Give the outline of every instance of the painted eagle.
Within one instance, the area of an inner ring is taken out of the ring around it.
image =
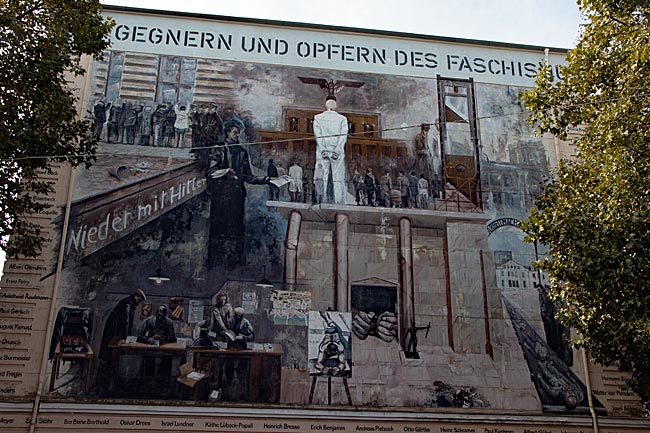
[[[328,93],[328,98],[333,97],[337,93],[341,91],[344,87],[348,87],[357,88],[362,87],[365,83],[363,82],[355,81],[337,80],[335,83],[333,79],[327,80],[323,78],[303,77],[297,77],[302,82],[308,84],[316,84],[320,86],[320,88],[326,90]]]

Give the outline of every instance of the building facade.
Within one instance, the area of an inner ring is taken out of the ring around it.
[[[594,430],[595,419],[607,433],[647,430],[638,398],[624,389],[625,374],[587,362],[566,344],[572,333],[553,321],[555,307],[544,295],[549,281],[530,266],[544,248],[525,243],[517,222],[526,217],[546,171],[571,152],[569,143],[533,135],[518,94],[534,85],[534,73],[544,57],[543,48],[251,20],[111,8],[105,10],[117,22],[103,60],[88,61],[87,74],[79,83],[81,113],[93,115],[99,146],[96,163],[89,169],[52,166],[57,193],[46,198],[53,206],[33,218],[46,226],[52,240],[41,258],[8,260],[0,293],[0,412],[0,421],[11,431],[37,430],[282,432],[291,431],[519,432],[581,432]],[[553,67],[563,63],[564,51],[553,49],[548,57]]]

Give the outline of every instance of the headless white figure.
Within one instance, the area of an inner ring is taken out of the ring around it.
[[[324,201],[330,203],[345,204],[347,193],[345,163],[345,145],[347,140],[348,122],[346,117],[336,112],[336,101],[330,98],[326,103],[326,111],[316,115],[314,119],[313,129],[317,145],[316,154],[316,166],[320,162],[324,170]],[[330,197],[331,188],[330,177],[333,184],[333,197]]]

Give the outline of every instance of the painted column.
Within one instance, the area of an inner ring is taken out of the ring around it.
[[[443,250],[445,277],[445,287],[447,310],[447,328],[449,345],[452,350],[455,350],[453,323],[453,313],[451,291],[450,273],[449,252],[449,244],[448,229],[446,226],[444,232]]]
[[[290,290],[294,290],[297,278],[298,258],[298,246],[302,217],[300,212],[293,210],[290,214],[288,224],[286,238],[285,242],[284,281],[286,285]]]
[[[348,242],[349,220],[348,216],[343,214],[337,214],[335,218],[335,259],[334,263],[335,269],[335,302],[334,309],[337,311],[350,311],[349,282]]]
[[[415,320],[414,290],[413,271],[413,261],[412,240],[411,221],[407,218],[401,218],[399,221],[399,251],[400,273],[399,311],[400,323],[400,339],[409,327],[411,322]]]
[[[485,268],[483,254],[483,250],[480,250],[480,262],[481,272],[483,307],[484,318],[485,334],[485,353],[489,355],[494,360],[493,347],[491,342],[490,325],[490,321],[487,290],[485,272]]]

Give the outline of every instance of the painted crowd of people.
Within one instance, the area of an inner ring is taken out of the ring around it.
[[[91,113],[94,117],[95,126],[94,135],[101,141],[109,143],[162,147],[193,147],[214,146],[222,139],[223,123],[218,113],[218,107],[214,105],[208,106],[194,106],[183,103],[171,103],[147,104],[118,100],[110,102],[101,97],[95,104]],[[189,130],[190,141],[186,140],[186,134]]]
[[[288,174],[290,179],[288,187],[281,188],[267,181],[270,200],[278,200],[313,204],[322,203],[346,204],[346,193],[353,193],[356,204],[360,206],[414,208],[426,209],[432,206],[443,188],[441,179],[436,174],[430,179],[423,174],[417,176],[415,170],[407,174],[403,170],[395,177],[387,170],[380,176],[373,173],[371,168],[367,168],[363,174],[357,167],[345,181],[344,149],[347,131],[332,134],[328,127],[343,131],[347,124],[345,117],[335,112],[336,104],[334,100],[327,100],[327,110],[314,118],[315,125],[320,125],[321,133],[316,135],[317,147],[316,167],[302,167],[297,157],[290,158],[287,170],[281,161],[269,160],[267,167],[267,179],[280,178]],[[119,100],[108,102],[104,97],[94,104],[95,134],[100,141],[130,145],[165,147],[217,148],[227,142],[226,126],[220,115],[218,105],[196,106],[181,103],[152,105]],[[424,123],[416,139],[418,162],[415,168],[431,173],[426,143],[429,127]],[[244,125],[238,125],[239,133],[244,129]],[[324,115],[336,116],[331,120]],[[335,125],[330,127],[328,120]]]
[[[402,169],[396,178],[392,178],[390,170],[385,170],[382,176],[377,180],[371,168],[367,168],[364,175],[355,167],[352,183],[356,204],[360,206],[427,209],[433,206],[436,199],[440,198],[440,194],[443,188],[442,180],[436,175],[430,180],[423,174],[417,176],[415,171],[411,171],[408,176]]]
[[[429,209],[434,205],[436,199],[439,199],[443,186],[442,180],[435,174],[430,180],[423,174],[417,176],[414,170],[408,175],[402,170],[395,179],[389,170],[385,170],[383,175],[379,178],[375,177],[372,168],[367,168],[364,175],[356,167],[348,183],[347,191],[354,194],[355,205],[362,206]],[[289,170],[286,170],[282,161],[269,159],[267,167],[267,177],[272,178],[279,178],[288,175],[290,179],[288,186],[280,188],[269,183],[269,200],[275,200],[314,204],[328,203],[325,192],[325,170],[320,162],[314,167],[302,167],[296,158],[289,161]]]

